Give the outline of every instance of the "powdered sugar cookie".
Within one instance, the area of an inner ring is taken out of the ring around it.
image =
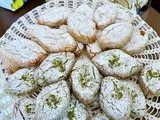
[[[101,35],[99,39],[98,38],[98,42],[100,46],[102,49],[111,48],[120,48],[129,42],[130,39],[132,35],[133,27],[131,24],[123,22],[119,23],[116,23],[111,25],[103,30]]]
[[[115,22],[117,15],[116,7],[112,4],[107,4],[102,6],[101,6],[98,8],[97,9],[95,12],[94,16],[94,20],[97,26],[97,29],[103,29],[109,25]]]
[[[143,31],[138,30],[134,30],[133,34],[130,40],[126,45],[121,48],[123,50],[129,54],[134,55],[132,54],[137,54],[143,51],[144,50],[146,45],[147,45],[148,39],[148,35]]]
[[[69,109],[70,101],[70,92],[66,82],[63,80],[48,86],[42,89],[42,90],[38,95],[36,101],[36,105],[35,109],[36,113],[36,116],[38,120],[58,120],[67,114],[67,113]]]
[[[67,23],[68,25],[68,31],[75,39],[77,41],[81,42],[85,44],[93,43],[96,39],[96,32],[97,32],[95,23],[90,19],[84,15],[82,14],[76,13],[76,12],[72,14],[68,17]]]
[[[46,26],[38,25],[34,24],[36,25],[29,25],[27,26],[27,30],[26,32],[29,37],[34,41],[41,45],[47,52],[74,52],[77,47],[77,43],[76,42],[71,35],[66,32],[63,31],[59,29],[52,29]]]
[[[51,8],[50,8],[43,11],[40,15],[38,19],[38,23],[42,25],[45,25],[51,27],[55,27],[60,25],[66,23],[68,15],[69,15],[71,11],[67,8],[63,6],[61,7],[56,6]]]
[[[139,72],[142,68],[142,64],[137,60],[132,57],[124,52],[118,49],[113,49],[111,50],[106,51],[102,52],[101,52],[94,57],[92,59],[93,62],[100,71],[100,72],[106,76],[110,75],[123,78],[126,78]]]

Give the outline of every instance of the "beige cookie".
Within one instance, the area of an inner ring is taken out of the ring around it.
[[[133,55],[136,54],[140,53],[144,50],[146,45],[147,45],[148,41],[148,35],[143,31],[141,31],[137,29],[135,30],[134,31],[130,41],[124,46],[121,48],[123,50],[129,54]]]
[[[46,57],[47,55],[46,51],[40,46],[36,43],[27,39],[21,38],[19,38],[19,39],[11,41],[4,45],[0,48],[0,53],[2,56],[4,60],[4,64],[3,64],[6,69],[8,73],[13,73],[19,69],[25,67],[30,67],[39,65]]]
[[[98,30],[99,29],[103,29],[111,24],[115,22],[117,16],[117,12],[116,7],[112,4],[107,4],[102,6],[101,6],[98,8],[97,9],[95,12],[94,16],[94,20],[96,24]]]
[[[56,6],[51,8],[50,8],[43,11],[40,15],[38,19],[38,23],[42,25],[45,25],[51,27],[55,27],[60,25],[66,23],[68,16],[69,15],[71,11],[67,8],[63,6],[64,7],[60,7]]]
[[[99,39],[98,38],[98,42],[100,46],[102,49],[113,48],[120,48],[129,42],[130,39],[132,35],[133,30],[133,26],[131,24],[123,22],[119,23],[116,23],[111,25],[103,30],[101,35]]]
[[[76,13],[76,12],[72,14],[68,17],[67,23],[68,25],[68,31],[75,39],[77,41],[81,42],[85,44],[93,43],[96,39],[96,32],[97,32],[95,23],[90,19],[84,15],[79,13]]]
[[[47,52],[74,52],[76,50],[77,46],[77,44],[73,37],[68,33],[63,31],[59,29],[52,29],[46,26],[41,26],[43,25],[34,24],[36,25],[29,25],[27,26],[27,30],[26,32],[29,37],[34,41],[41,45]]]

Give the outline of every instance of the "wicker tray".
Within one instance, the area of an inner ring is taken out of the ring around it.
[[[83,3],[87,3],[88,5],[94,9],[106,3],[107,0],[51,0],[53,1],[44,4],[32,10],[17,20],[6,32],[0,39],[0,46],[4,44],[15,39],[22,38],[20,37],[26,38],[25,33],[26,28],[27,24],[31,24],[36,23],[37,20],[36,20],[40,13],[47,8],[50,8],[56,5],[61,6],[65,6],[72,9],[73,10]],[[122,8],[120,9],[125,9],[128,13],[134,20],[134,24],[140,29],[145,31],[149,36],[149,42],[147,46],[146,45],[146,50],[141,53],[142,54],[135,55],[133,56],[134,58],[139,60],[145,65],[149,63],[160,59],[160,39],[154,30],[137,15],[128,10],[127,9],[120,6],[116,6]],[[3,66],[3,61],[0,55],[0,120],[20,120],[24,118],[15,118],[14,116],[16,111],[15,107],[15,103],[17,102],[19,98],[14,96],[12,96],[4,92],[4,86],[7,81],[8,74],[6,72]],[[137,120],[139,120],[137,119],[146,120],[159,120],[160,118],[160,97],[156,96],[158,97],[150,98],[146,98],[147,104],[147,113],[144,118],[132,118]],[[92,104],[88,106],[88,111],[90,115],[90,117],[100,111],[99,105],[97,100],[95,100]],[[137,81],[138,77],[134,76],[133,78],[132,76],[132,80]],[[32,97],[36,97],[36,93],[32,95]]]

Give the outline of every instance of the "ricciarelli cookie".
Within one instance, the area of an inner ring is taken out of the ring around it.
[[[133,30],[133,26],[131,24],[123,22],[119,23],[116,23],[111,25],[103,30],[101,35],[99,39],[98,38],[98,42],[100,46],[102,49],[113,48],[120,48],[129,42],[130,39],[132,35]]]
[[[117,16],[117,12],[116,7],[112,4],[108,4],[104,5],[98,8],[97,9],[95,12],[94,16],[94,20],[97,26],[97,29],[103,29],[111,24],[115,22]]]

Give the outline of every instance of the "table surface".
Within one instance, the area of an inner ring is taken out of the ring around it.
[[[0,8],[0,37],[4,34],[7,29],[11,26],[13,22],[15,22],[18,18],[26,13],[37,6],[38,6],[44,3],[44,0],[28,0],[26,4],[21,8],[15,12],[10,11],[2,8]],[[160,37],[160,15],[155,9],[151,8],[149,9],[151,10],[149,10],[147,18],[145,20],[157,33]]]

